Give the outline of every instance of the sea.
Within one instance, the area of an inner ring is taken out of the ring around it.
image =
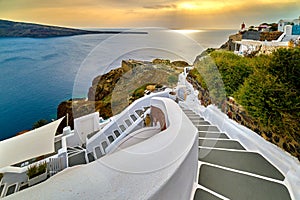
[[[156,57],[165,58],[172,60],[180,59],[184,59],[192,64],[192,60],[205,49],[210,47],[217,48],[227,41],[229,35],[237,32],[237,30],[225,29],[203,29],[201,30],[177,30],[175,35],[169,37],[169,32],[166,34],[120,34],[116,35],[106,34],[72,36],[64,37],[42,38],[0,38],[0,141],[14,136],[19,132],[25,130],[30,130],[35,122],[41,119],[45,119],[49,121],[56,119],[57,106],[63,101],[73,98],[83,98],[87,96],[89,86],[92,84],[93,78],[114,68],[119,66],[122,59],[132,59],[151,60]],[[144,42],[151,35],[155,38]],[[172,41],[166,42],[171,37]]]

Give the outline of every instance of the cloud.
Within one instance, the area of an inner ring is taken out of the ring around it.
[[[159,4],[155,5],[151,5],[143,6],[143,8],[150,9],[176,9],[177,7],[178,6],[174,4],[166,5]]]
[[[296,18],[299,16],[300,4],[300,0],[247,0],[243,1],[237,0],[203,0],[199,1],[193,0],[121,0],[63,0],[25,0],[0,0],[0,18],[22,21],[31,21],[33,22],[81,27],[128,27],[157,26],[171,28],[189,28],[193,29],[206,27],[209,28],[239,28],[240,24],[245,20],[246,25],[255,25],[264,22],[276,22],[281,18]]]

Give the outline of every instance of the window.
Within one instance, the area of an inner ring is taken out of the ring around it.
[[[126,119],[125,122],[128,127],[132,124],[130,120],[128,119]]]
[[[135,115],[133,114],[131,115],[130,116],[133,121],[134,121],[138,120],[137,119]]]
[[[101,156],[103,155],[99,146],[98,145],[95,149],[95,153],[97,158],[103,157]]]
[[[120,136],[120,132],[117,130],[115,130],[113,131],[116,137],[119,137]]]
[[[126,129],[125,126],[123,124],[119,126],[119,127],[123,133]]]
[[[138,115],[139,116],[141,117],[143,115],[143,111],[141,110],[137,110],[135,111]]]
[[[113,136],[111,135],[110,136],[109,134],[108,139],[111,144],[114,140]]]
[[[0,186],[0,198],[5,185],[4,184]]]
[[[10,185],[7,190],[6,195],[6,196],[10,195],[14,193],[17,185],[15,183],[14,185]]]
[[[95,160],[94,156],[93,156],[92,152],[91,152],[87,154],[89,162],[91,162]],[[96,147],[95,150],[97,156],[98,156],[97,153],[97,151],[101,151],[100,150],[100,147]],[[99,150],[96,150],[96,148],[99,148]],[[100,152],[100,153],[101,153],[102,152]]]
[[[106,149],[108,145],[106,141],[103,141],[101,144],[102,147],[105,152],[105,148]]]

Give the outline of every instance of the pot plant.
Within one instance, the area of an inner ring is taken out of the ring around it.
[[[47,177],[47,163],[45,162],[43,163],[38,164],[40,165],[31,165],[28,169],[27,173],[28,179],[28,185],[31,186],[40,182],[46,179]]]

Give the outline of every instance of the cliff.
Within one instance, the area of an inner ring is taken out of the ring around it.
[[[236,33],[238,34],[230,35],[228,41],[227,41],[219,48],[221,49],[230,51],[234,51],[235,46],[234,41],[241,41],[242,39],[242,34],[240,33]]]
[[[83,30],[71,28],[67,28],[55,26],[44,25],[29,23],[20,22],[16,22],[5,20],[0,20],[0,37],[22,37],[43,38],[51,37],[68,36],[87,34],[114,34],[123,33],[142,34],[146,34],[146,32],[132,32],[110,31],[93,31]]]
[[[57,109],[57,117],[66,116],[67,112],[69,116],[68,124],[73,128],[74,124],[73,123],[74,118],[77,118],[93,112],[99,112],[101,117],[105,119],[117,114],[129,105],[135,100],[145,95],[145,91],[150,92],[162,87],[164,85],[170,87],[174,86],[177,82],[177,75],[182,72],[184,67],[188,66],[189,64],[183,61],[176,61],[172,62],[168,60],[156,59],[151,62],[138,61],[134,60],[123,60],[120,67],[112,70],[105,74],[95,77],[89,90],[87,99],[72,99],[60,103]],[[66,120],[64,120],[59,127],[58,132],[61,133],[64,126],[66,126]]]

